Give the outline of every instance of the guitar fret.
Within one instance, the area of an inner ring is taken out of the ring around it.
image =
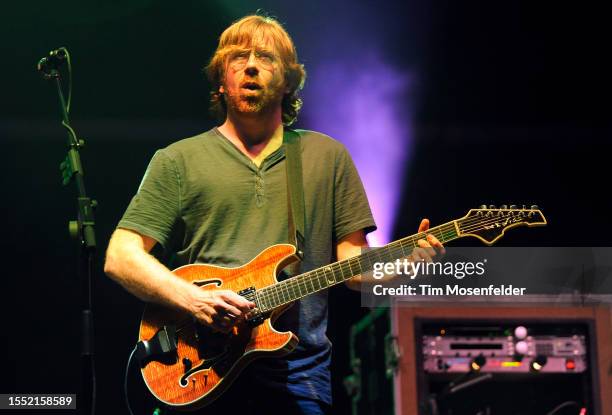
[[[291,294],[293,299],[297,298],[299,297],[299,293],[296,289],[296,287],[295,280],[294,282],[292,278],[290,283],[291,289]]]
[[[264,294],[265,301],[268,307],[268,309],[270,309],[274,308],[274,302],[272,298],[271,297],[271,290],[268,288],[266,288]]]
[[[364,273],[363,269],[361,265],[361,260],[360,262],[359,258],[353,258],[354,261],[356,261],[359,268],[359,275],[363,274]]]
[[[310,289],[308,286],[308,279],[306,274],[302,279],[305,294],[303,295],[307,295],[310,294]]]
[[[264,310],[266,308],[266,304],[265,306],[261,293],[261,289],[260,291],[255,291],[255,301],[258,309],[260,310]]]
[[[283,303],[284,303],[288,302],[291,298],[291,296],[289,292],[289,285],[287,281],[283,281]]]
[[[292,287],[289,279],[284,281],[286,296],[286,301],[289,302],[293,300],[294,296]]]
[[[321,277],[326,287],[329,287],[330,285],[329,281],[328,281],[326,273],[324,268],[320,270]]]
[[[343,264],[341,265],[342,273],[342,280],[345,281],[352,277],[354,275],[352,272],[349,261],[343,261]],[[346,271],[346,276],[345,274]]]
[[[351,259],[353,258],[349,258],[347,261],[347,262],[349,269],[349,274],[356,275],[360,274],[359,273],[355,273],[353,270],[352,266],[351,265]]]
[[[283,294],[284,296],[283,301],[284,299],[283,303],[290,302],[292,298],[290,291],[289,293],[289,283],[285,281],[283,283],[284,289]]]
[[[312,285],[311,280],[310,282],[309,274],[304,274],[304,279],[303,277],[304,285],[305,289],[307,294],[310,294],[314,292],[314,289],[311,289]]]
[[[324,279],[328,287],[334,285],[335,281],[335,279],[331,278],[327,268],[326,268],[322,271],[324,278]]]
[[[366,264],[365,267],[365,269],[369,270],[373,268],[373,263],[371,259],[374,254],[373,255],[373,250],[370,250],[363,254],[362,258],[363,258],[362,262]]]
[[[318,288],[316,283],[319,283],[315,270],[308,273],[310,280],[313,287],[314,292],[316,292],[320,290],[320,284],[319,284]]]
[[[399,243],[400,248],[403,256],[405,257],[409,255],[405,253],[407,252],[405,251],[403,241],[400,240]]]
[[[300,276],[296,276],[295,279],[298,290],[298,296],[301,297],[305,295],[303,288],[303,278]]]
[[[342,262],[341,261],[338,265],[338,269],[340,276],[340,281],[344,281],[345,279],[344,271],[343,267],[344,263]]]
[[[278,288],[275,287],[277,286],[272,286],[271,288],[272,292],[276,297],[276,302],[275,306],[276,306],[283,303],[282,302],[280,299],[280,296],[278,292]]]
[[[276,305],[279,305],[283,303],[283,298],[282,300],[281,293],[282,285],[279,287],[278,285],[274,285],[272,288],[272,292],[273,290],[275,295],[276,293]]]
[[[286,281],[287,289],[287,300],[288,302],[292,301],[298,297],[298,295],[296,295],[295,289],[295,285],[293,282],[293,278],[290,278],[290,279]]]
[[[305,279],[308,284],[309,282],[309,293],[313,293],[316,291],[311,278],[310,275],[311,274],[306,274]]]
[[[262,310],[268,309],[268,305],[265,299],[265,292],[263,289],[261,290],[256,291],[256,297],[257,295],[259,309]]]
[[[296,276],[292,278],[291,277],[291,282],[293,289],[295,297],[298,298],[301,296],[301,290],[299,284],[299,278],[300,277]]]
[[[336,274],[330,264],[327,269],[330,274],[331,274],[333,282],[333,286],[334,285],[339,282],[337,278],[337,274]]]
[[[283,294],[282,292],[283,284],[282,283],[274,285],[272,289],[273,289],[277,297],[277,306],[283,303]]]
[[[283,281],[284,289],[284,302],[290,302],[293,298],[293,296],[290,290],[292,288],[290,283],[290,279],[288,280]]]
[[[319,270],[316,271],[317,279],[318,281],[321,289],[327,288],[328,284],[327,286],[325,279],[320,275]]]
[[[259,296],[261,303],[260,309],[264,309],[266,310],[270,309],[270,306],[269,301],[267,297],[267,291],[264,289],[260,290],[261,295]]]
[[[327,266],[322,269],[323,276],[327,285],[327,286],[334,285],[332,284],[336,281],[330,277],[328,272],[329,266]]]

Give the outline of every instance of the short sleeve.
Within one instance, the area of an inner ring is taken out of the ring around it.
[[[356,168],[346,148],[343,147],[336,158],[335,175],[334,208],[334,239],[338,241],[353,232],[363,229],[366,234],[377,229],[373,217],[364,188]]]
[[[138,190],[129,205],[118,225],[119,228],[129,229],[154,239],[167,249],[174,229],[180,217],[180,193],[181,181],[175,163],[162,149],[155,153],[148,166]]]

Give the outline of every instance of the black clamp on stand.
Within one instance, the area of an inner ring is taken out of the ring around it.
[[[77,220],[69,221],[69,230],[72,237],[79,241],[79,276],[82,286],[81,306],[82,310],[81,329],[81,383],[82,391],[78,405],[82,414],[88,413],[95,414],[96,387],[93,344],[92,285],[93,266],[96,247],[94,212],[97,202],[87,197],[85,190],[84,174],[79,151],[85,144],[83,140],[77,138],[75,131],[70,125],[69,118],[72,84],[72,72],[69,51],[64,47],[52,51],[38,62],[37,69],[46,80],[55,80],[59,99],[62,117],[62,124],[68,132],[68,154],[60,166],[63,179],[61,183],[65,186],[74,180],[77,186],[78,194],[77,200],[78,212]],[[65,101],[61,83],[60,68],[67,62],[69,83],[68,90],[68,102]]]

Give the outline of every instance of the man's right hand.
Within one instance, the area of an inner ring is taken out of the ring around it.
[[[246,314],[254,308],[256,304],[230,290],[220,290],[202,289],[195,286],[196,290],[191,301],[192,307],[191,314],[201,323],[207,325],[219,331],[228,332],[234,326],[245,319]]]
[[[245,318],[246,313],[255,307],[254,303],[249,301],[230,290],[216,290],[199,287],[172,274],[170,270],[148,253],[157,243],[154,239],[127,229],[117,229],[114,233],[108,246],[104,272],[124,287],[144,301],[153,302],[184,311],[190,313],[201,323],[226,333],[236,324]]]

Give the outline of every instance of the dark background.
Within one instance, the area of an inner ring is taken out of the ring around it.
[[[482,203],[535,203],[544,209],[550,226],[536,229],[517,229],[499,242],[504,245],[549,246],[607,246],[612,228],[609,222],[610,87],[609,40],[605,11],[579,2],[395,1],[380,5],[367,1],[309,2],[306,6],[265,0],[256,6],[239,2],[186,1],[174,6],[167,2],[142,0],[129,3],[72,1],[4,6],[0,27],[3,98],[0,103],[0,136],[2,140],[3,277],[2,376],[1,392],[73,392],[78,389],[79,317],[79,284],[75,274],[77,248],[67,235],[67,221],[75,216],[74,187],[61,187],[58,166],[65,154],[65,142],[53,85],[42,81],[33,66],[50,50],[65,44],[74,60],[73,126],[88,141],[83,155],[88,193],[101,203],[96,213],[99,252],[94,281],[94,300],[99,413],[123,413],[122,386],[124,364],[136,339],[142,304],[102,274],[102,256],[111,232],[136,189],[154,150],[215,125],[206,110],[208,86],[199,71],[213,51],[219,33],[233,20],[260,7],[281,19],[293,36],[306,67],[342,43],[355,48],[353,71],[360,71],[360,44],[351,44],[351,39],[375,36],[385,45],[383,55],[398,68],[410,68],[418,73],[416,92],[412,97],[414,140],[411,160],[399,174],[406,178],[394,236],[414,233],[422,216],[436,223],[449,220]],[[331,291],[329,334],[335,345],[333,366],[335,413],[348,413],[350,404],[340,382],[348,372],[348,328],[366,312],[359,304],[359,296],[340,287]],[[308,127],[308,106],[317,104],[307,101],[298,127]],[[322,33],[334,36],[324,45],[315,37]]]

